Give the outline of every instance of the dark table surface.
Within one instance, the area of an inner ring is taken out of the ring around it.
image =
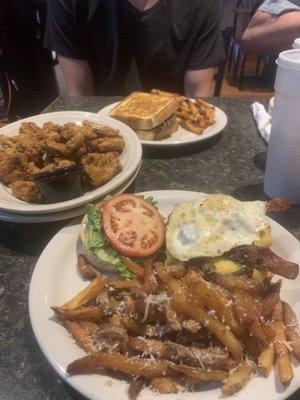
[[[58,377],[49,365],[41,352],[33,335],[29,319],[27,302],[30,279],[38,257],[48,242],[67,221],[42,224],[19,224],[0,222],[0,398],[6,400],[67,400],[84,399]],[[177,152],[173,148],[163,152],[145,150],[140,172],[133,185],[128,189],[132,192],[168,189],[200,191],[210,193],[219,192],[229,194],[245,200],[265,199],[262,185],[266,151],[266,146],[257,133],[249,108],[253,99],[235,99],[215,98],[210,100],[225,111],[229,120],[227,127],[217,139],[197,146],[186,147]],[[59,98],[47,108],[45,112],[68,110],[76,110],[96,112],[119,98],[109,97]],[[291,209],[273,217],[300,240],[300,207],[292,207]],[[300,390],[288,399],[300,400]]]

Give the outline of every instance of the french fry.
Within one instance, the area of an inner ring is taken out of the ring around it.
[[[266,378],[269,374],[273,366],[275,354],[274,348],[274,344],[272,341],[267,348],[262,351],[258,359],[257,363],[259,372]]]
[[[152,354],[153,356],[167,359],[171,361],[175,361],[196,367],[200,365],[204,368],[217,369],[227,369],[233,365],[229,356],[228,352],[220,348],[205,348],[203,349],[191,346],[185,346],[168,340],[161,342],[163,341],[152,339],[147,339],[136,337],[129,337],[129,346],[131,350],[141,353]]]
[[[197,98],[196,101],[197,104],[201,105],[205,108],[212,109],[210,110],[215,110],[215,106],[199,98]]]
[[[144,386],[145,381],[144,379],[139,377],[140,378],[134,379],[134,380],[130,385],[128,389],[128,394],[129,400],[136,400],[139,394],[143,388]]]
[[[218,320],[209,315],[199,304],[194,302],[190,300],[185,296],[178,294],[172,294],[172,305],[176,311],[188,315],[203,325],[219,339],[233,356],[236,360],[240,360],[242,357],[242,345],[229,329],[222,323]]]
[[[182,328],[182,319],[170,305],[171,304],[166,304],[164,307],[165,316],[167,324],[168,324],[173,331],[180,331]]]
[[[176,115],[182,120],[183,119],[184,120],[188,121],[192,120],[192,115],[189,110],[183,109],[185,110],[178,111],[180,112]],[[180,121],[182,122],[184,121],[182,121]]]
[[[112,371],[119,371],[126,374],[140,376],[149,379],[165,376],[170,373],[169,362],[162,360],[157,360],[153,361],[146,359],[131,358],[118,353],[111,353],[97,352],[97,354],[85,356],[85,357],[78,359],[67,366],[67,373],[72,374],[98,373],[102,373],[105,368]]]
[[[202,304],[211,310],[214,310],[219,319],[226,325],[228,325],[233,333],[238,336],[242,335],[243,331],[240,324],[235,315],[233,310],[232,303],[219,289],[216,285],[207,281],[200,277],[200,275],[195,272],[191,272],[187,274],[184,280],[187,286],[190,290],[194,297]]]
[[[262,320],[262,313],[259,306],[255,301],[254,297],[249,293],[239,289],[233,289],[233,300],[237,316],[240,322],[244,326],[250,326],[253,322]]]
[[[172,277],[176,279],[180,279],[184,277],[185,276],[187,272],[187,268],[181,265],[167,265],[169,266],[165,266],[166,270],[170,275]]]
[[[274,333],[270,326],[262,323],[260,321],[256,320],[248,327],[248,329],[253,338],[254,338],[258,341],[257,346],[261,345],[261,347],[267,346],[274,337]]]
[[[91,321],[87,320],[81,320],[83,321],[78,321],[80,326],[85,330],[88,335],[92,335],[96,333],[99,329],[99,325]]]
[[[283,320],[285,327],[285,331],[287,339],[289,340],[294,354],[296,358],[300,361],[300,339],[299,328],[296,316],[290,305],[285,302],[282,302],[283,308]]]
[[[187,120],[185,120],[180,122],[183,128],[184,128],[191,132],[199,135],[203,133],[203,127],[199,126],[197,126]]]
[[[275,351],[280,379],[284,386],[288,385],[293,379],[293,372],[289,352],[285,344],[284,343],[286,342],[285,329],[284,325],[282,321],[271,321],[271,327],[275,333],[275,337],[274,341]]]
[[[126,280],[118,279],[112,281],[112,287],[119,290],[120,289],[126,289],[137,288],[141,286],[141,283],[136,279],[132,279]]]
[[[122,260],[123,262],[127,267],[130,271],[137,275],[137,277],[142,278],[143,278],[144,274],[144,268],[129,258],[124,256],[122,256]]]
[[[86,258],[83,254],[79,254],[77,260],[77,267],[83,279],[91,280],[95,278],[96,278],[97,275],[95,271],[88,262]]]
[[[69,310],[77,308],[83,306],[91,301],[96,298],[96,297],[101,291],[105,285],[108,279],[100,276],[98,276],[84,289],[74,297],[74,298],[67,302],[62,305],[61,307]]]
[[[146,262],[145,263],[144,274],[143,281],[143,285],[142,285],[138,288],[138,292],[141,294],[145,295],[146,294],[150,294],[155,291],[158,285],[157,283],[156,276],[156,271],[154,268],[153,262],[150,260]]]
[[[264,289],[264,285],[263,283],[250,278],[246,276],[221,275],[217,274],[215,276],[214,282],[223,287],[229,290],[238,289],[245,290],[250,292],[256,294],[263,290]]]
[[[87,353],[92,353],[95,351],[94,350],[90,336],[86,333],[85,329],[82,327],[80,325],[77,321],[70,321],[66,320],[65,323],[66,328],[73,337],[78,345],[84,349]]]
[[[61,307],[52,307],[53,310],[56,314],[61,320],[82,320],[97,319],[101,318],[104,314],[103,310],[99,307],[91,306],[93,307],[82,307],[74,309],[68,309]]]
[[[191,101],[190,100],[188,104],[191,111],[194,116],[199,115],[200,118],[200,116],[199,111],[195,104],[196,103],[194,103]]]
[[[228,378],[225,382],[221,389],[223,395],[225,396],[229,396],[234,394],[242,389],[246,385],[249,380],[251,375],[254,370],[254,364],[251,362],[243,362],[243,363],[239,365],[235,371],[231,374],[230,374]]]
[[[280,280],[273,284],[272,284],[271,288],[264,299],[262,301],[262,307],[261,307],[263,315],[266,318],[270,318],[273,312],[276,305],[280,299],[280,293],[281,285],[282,281]]]
[[[160,378],[153,378],[150,383],[150,384],[154,391],[158,392],[160,394],[167,394],[176,393],[180,390],[181,386],[176,381],[169,378],[162,377]]]
[[[158,263],[155,263],[155,269],[160,280],[167,285],[170,290],[176,293],[184,293],[185,289],[183,283],[177,279],[174,279],[172,275],[171,269],[165,266],[161,263],[156,262]]]
[[[175,371],[180,372],[200,382],[207,381],[218,381],[222,382],[228,377],[228,373],[226,371],[220,370],[211,370],[211,371],[193,367],[187,366],[183,364],[180,365],[172,363],[169,363],[170,368],[174,370]]]
[[[143,336],[145,333],[145,325],[136,325],[132,319],[129,315],[123,315],[121,319],[122,324],[127,330],[130,334],[138,336]]]
[[[277,321],[282,321],[283,319],[283,309],[281,300],[279,300],[276,304],[273,311],[272,316],[272,320]]]

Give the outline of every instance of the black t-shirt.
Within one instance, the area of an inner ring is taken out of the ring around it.
[[[129,91],[142,88],[146,90],[153,88],[179,92],[183,92],[183,79],[185,71],[203,69],[218,65],[224,58],[224,53],[220,30],[220,0],[160,0],[151,8],[145,11],[139,11],[127,0],[48,0],[48,21],[45,42],[46,47],[56,51],[60,55],[71,58],[88,60],[92,68],[96,83],[97,93],[102,94],[125,94]]]

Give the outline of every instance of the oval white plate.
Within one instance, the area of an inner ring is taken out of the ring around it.
[[[226,114],[222,110],[215,106],[215,117],[216,121],[215,124],[209,127],[204,130],[203,134],[199,135],[194,134],[179,126],[178,130],[169,138],[159,141],[141,140],[141,143],[146,146],[162,147],[169,146],[173,146],[184,145],[204,141],[218,134],[226,127],[228,120]],[[109,116],[109,111],[118,104],[118,101],[100,110],[97,114],[99,116],[114,119]]]
[[[133,173],[137,169],[142,157],[142,151],[140,142],[135,133],[126,125],[118,121],[97,116],[97,114],[85,112],[73,111],[62,111],[37,115],[21,120],[15,122],[0,129],[0,134],[4,134],[8,136],[15,136],[22,122],[30,121],[34,122],[38,125],[42,125],[44,122],[51,121],[55,123],[62,124],[69,122],[74,122],[79,125],[83,120],[87,119],[94,122],[110,126],[119,130],[125,141],[125,147],[120,157],[120,162],[122,166],[122,171],[106,184],[79,197],[74,199],[58,203],[50,204],[33,204],[21,201],[10,194],[10,190],[4,185],[0,183],[0,209],[6,211],[24,214],[37,214],[57,212],[80,206],[103,196],[115,189],[127,180]]]
[[[6,212],[0,210],[0,220],[3,221],[18,223],[42,223],[58,221],[74,218],[81,215],[85,214],[85,205],[77,207],[57,212],[53,212],[48,214],[21,214]],[[140,163],[137,169],[132,176],[121,185],[111,192],[110,191],[110,195],[115,195],[123,192],[132,184],[136,177],[140,169],[141,163]],[[97,202],[97,199],[93,200]]]
[[[73,341],[63,326],[59,323],[49,306],[60,305],[71,298],[87,285],[78,275],[76,269],[76,249],[81,225],[74,222],[61,230],[49,243],[40,257],[35,267],[31,281],[29,295],[29,310],[32,327],[37,340],[45,356],[61,377],[83,395],[92,400],[98,400],[127,399],[127,383],[110,378],[104,375],[92,375],[68,376],[65,371],[69,363],[85,354]],[[287,399],[300,385],[300,366],[294,366],[295,377],[290,386],[285,391],[281,386],[277,372],[273,370],[267,379],[260,377],[253,377],[244,389],[229,399],[250,400],[258,399],[279,400]],[[270,220],[274,242],[273,249],[281,256],[292,261],[300,263],[300,242],[276,222]],[[201,197],[200,193],[184,191],[159,191],[155,192],[147,192],[146,195],[151,195],[157,200],[159,209],[163,216],[167,216],[175,204]],[[160,396],[156,395],[150,390],[144,389],[139,397],[140,400],[158,399],[162,398],[170,400],[221,400],[220,389],[205,390],[195,393],[181,393],[176,395]],[[295,281],[283,280],[282,296],[284,300],[288,301],[297,313],[298,319],[300,318],[300,285],[299,278]]]

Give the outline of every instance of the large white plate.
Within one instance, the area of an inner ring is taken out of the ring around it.
[[[85,205],[73,208],[57,212],[46,214],[21,214],[6,212],[0,210],[0,220],[3,221],[18,223],[42,223],[58,221],[68,219],[74,218],[81,215],[85,214]],[[140,169],[141,163],[140,163],[137,169],[132,176],[121,185],[111,192],[110,191],[110,195],[115,195],[123,192],[132,184],[136,177]],[[98,200],[95,198],[94,202]]]
[[[135,133],[126,125],[116,120],[108,119],[104,117],[100,117],[93,113],[74,111],[62,111],[37,115],[21,120],[15,122],[0,129],[0,134],[4,134],[8,136],[15,136],[22,122],[29,121],[35,122],[38,125],[42,125],[44,122],[51,121],[55,123],[62,124],[69,122],[74,122],[79,125],[85,119],[98,123],[104,124],[120,130],[120,134],[125,138],[125,147],[120,157],[120,162],[123,170],[110,181],[102,186],[83,195],[77,198],[70,200],[53,204],[31,204],[20,200],[11,195],[10,190],[4,185],[0,183],[0,209],[5,211],[23,214],[38,214],[56,212],[73,208],[78,207],[103,196],[109,193],[125,182],[133,173],[137,168],[141,160],[142,154],[141,145]]]
[[[78,391],[89,399],[96,400],[127,399],[127,383],[109,378],[104,375],[96,375],[68,376],[65,371],[68,364],[77,358],[83,356],[84,352],[73,341],[65,329],[54,316],[50,306],[62,304],[87,285],[78,275],[75,267],[76,263],[76,250],[80,229],[80,224],[74,222],[61,230],[50,242],[37,262],[31,281],[29,295],[29,309],[32,328],[39,344],[46,357],[59,375]],[[232,398],[242,400],[266,399],[271,400],[284,400],[300,387],[300,369],[299,365],[294,368],[295,377],[290,386],[285,390],[281,386],[277,372],[272,371],[268,378],[258,377],[252,378],[245,388]],[[291,261],[300,263],[300,242],[276,222],[270,220],[274,244],[273,249],[281,256]],[[159,191],[146,193],[155,197],[158,202],[159,210],[166,217],[176,203],[199,198],[200,193],[180,191]],[[294,309],[300,319],[300,285],[299,278],[295,281],[283,280],[282,296]],[[160,396],[169,400],[218,400],[222,397],[219,389],[213,389],[208,391],[204,390],[196,393],[181,393],[176,395]],[[160,397],[145,389],[138,398],[142,400],[156,399]]]
[[[209,127],[204,130],[203,134],[199,135],[194,134],[181,127],[179,127],[177,131],[169,138],[158,141],[142,140],[141,139],[141,143],[146,146],[164,147],[169,146],[174,146],[190,144],[197,142],[204,141],[218,134],[226,127],[227,123],[227,116],[222,110],[215,106],[215,117],[216,121],[215,124]],[[118,104],[118,101],[100,110],[97,114],[99,116],[109,118],[109,111]]]

